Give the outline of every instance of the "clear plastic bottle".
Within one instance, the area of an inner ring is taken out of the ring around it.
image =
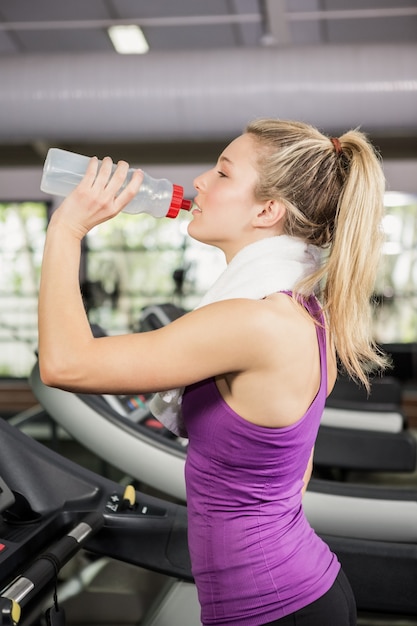
[[[181,209],[190,210],[193,202],[184,198],[183,188],[170,182],[166,179],[154,179],[144,172],[144,177],[139,192],[131,202],[122,211],[130,214],[147,213],[157,218],[162,217],[175,218]],[[90,158],[79,154],[56,148],[50,148],[45,161],[40,190],[53,195],[67,196],[81,181],[86,171]],[[136,169],[129,169],[124,186],[128,183]]]

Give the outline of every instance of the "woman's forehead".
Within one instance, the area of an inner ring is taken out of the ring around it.
[[[256,167],[257,159],[257,150],[255,150],[255,140],[250,134],[246,133],[239,136],[230,143],[223,151],[218,160],[233,165],[244,162],[248,162],[251,166]]]

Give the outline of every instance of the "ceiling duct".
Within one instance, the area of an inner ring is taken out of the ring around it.
[[[250,119],[265,116],[298,119],[310,122],[329,132],[360,126],[368,132],[404,134],[417,131],[417,47],[413,45],[378,46],[341,46],[303,48],[266,48],[169,53],[151,53],[145,57],[117,55],[23,56],[4,57],[0,59],[0,142],[11,142],[83,140],[120,141],[196,140],[221,138],[239,133]]]

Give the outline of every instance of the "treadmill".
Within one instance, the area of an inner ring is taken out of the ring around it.
[[[59,569],[81,549],[169,576],[172,583],[141,622],[145,626],[199,626],[199,610],[192,578],[187,543],[187,521],[185,505],[164,500],[121,485],[81,467],[27,436],[4,420],[0,420],[0,600],[0,625],[32,625],[42,609],[45,593],[52,591]],[[303,502],[308,518],[316,530],[337,554],[353,587],[360,612],[417,616],[417,491],[342,484],[312,480]]]
[[[354,590],[359,610],[417,616],[417,490],[368,485],[359,485],[316,479],[312,479],[304,498],[304,508],[311,524],[336,553],[341,561]],[[174,510],[176,516],[181,515],[182,533],[181,539],[184,558],[187,551],[185,539],[185,490],[183,474],[187,443],[173,436],[159,425],[154,424],[147,408],[147,398],[142,397],[141,404],[133,397],[112,397],[74,394],[44,387],[38,377],[36,364],[31,377],[32,388],[41,404],[56,421],[87,447],[134,478],[155,488],[180,501]],[[124,547],[128,535],[123,535],[122,552],[112,551],[111,556],[122,559],[129,558],[130,550]],[[106,528],[87,544],[102,551],[100,538],[113,531]],[[134,523],[130,539],[134,543],[139,529]],[[189,580],[189,572],[183,571],[184,577]],[[115,538],[105,543],[114,545]]]
[[[148,626],[178,626],[199,624],[199,614],[190,567],[187,543],[187,519],[185,506],[169,502],[137,491],[130,485],[126,487],[79,466],[26,435],[4,420],[0,421],[0,625],[27,626],[37,623],[44,607],[45,597],[52,593],[61,568],[83,548],[98,556],[103,556],[166,575],[170,582],[164,594],[141,623]],[[52,603],[53,624],[63,624],[54,613],[56,607]],[[165,609],[168,596],[173,599]],[[183,601],[178,605],[178,595]]]

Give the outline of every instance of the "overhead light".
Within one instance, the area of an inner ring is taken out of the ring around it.
[[[140,27],[136,25],[118,25],[116,26],[112,26],[108,28],[108,34],[116,51],[120,54],[146,54],[149,50],[149,45]]]

